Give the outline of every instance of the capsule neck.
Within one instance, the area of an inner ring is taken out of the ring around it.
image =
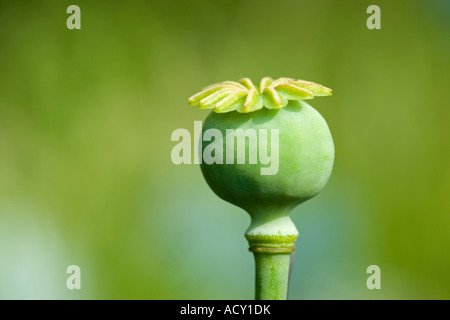
[[[251,224],[247,230],[245,236],[249,243],[249,251],[253,252],[270,253],[292,253],[295,249],[295,242],[299,234],[297,229],[289,216],[285,215],[278,216],[274,215],[268,215],[260,216],[252,215],[252,220]]]

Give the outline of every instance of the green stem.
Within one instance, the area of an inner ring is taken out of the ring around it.
[[[290,265],[290,255],[295,249],[295,242],[298,236],[298,232],[294,224],[285,211],[266,211],[264,214],[252,215],[252,222],[245,235],[248,241],[250,246],[249,250],[254,253],[256,275],[255,286],[255,300],[283,300],[287,299],[287,295]]]
[[[254,252],[256,276],[255,279],[255,300],[286,300],[287,298],[288,283],[290,263],[290,253],[270,253]]]

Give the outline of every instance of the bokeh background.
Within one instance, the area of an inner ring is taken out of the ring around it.
[[[216,197],[203,180],[198,165],[174,165],[171,161],[171,132],[179,127],[193,131],[193,120],[203,120],[209,112],[187,107],[187,98],[206,85],[225,80],[237,80],[245,76],[257,81],[264,76],[301,78],[333,87],[333,97],[316,99],[310,103],[326,118],[335,140],[336,160],[331,180],[320,195],[295,209],[292,215],[300,231],[289,297],[293,299],[450,299],[450,158],[449,131],[450,2],[429,0],[325,1],[64,1],[0,1],[0,299],[253,299],[254,264],[243,234],[250,221],[248,214]],[[73,264],[81,266],[82,290],[66,289],[66,267]],[[81,6],[81,30],[66,29],[66,8],[72,3]],[[366,289],[366,268],[373,263],[381,267],[381,290]],[[381,30],[368,30],[366,8],[373,3],[381,7]]]

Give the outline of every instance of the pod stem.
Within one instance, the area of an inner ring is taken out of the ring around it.
[[[290,253],[277,253],[257,252],[253,252],[255,261],[255,300],[286,300],[287,298],[289,278],[290,262]]]
[[[298,236],[298,232],[289,216],[279,216],[270,214],[264,215],[252,215],[252,222],[245,235],[250,245],[249,251],[253,252],[255,261],[255,300],[286,300],[287,296],[289,283],[290,263],[291,259],[290,255],[295,249],[295,242]]]

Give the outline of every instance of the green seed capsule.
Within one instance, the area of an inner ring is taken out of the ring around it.
[[[224,138],[227,136],[227,130],[254,129],[259,133],[261,128],[270,132],[274,129],[278,130],[278,149],[279,157],[278,172],[272,175],[262,175],[260,170],[268,166],[260,163],[230,164],[202,164],[201,169],[206,181],[213,191],[221,198],[246,210],[257,223],[261,221],[269,221],[288,216],[293,207],[311,198],[319,193],[325,185],[331,173],[334,159],[334,148],[331,134],[323,117],[313,108],[303,101],[292,101],[285,107],[278,110],[270,110],[265,108],[248,114],[242,114],[234,112],[219,114],[212,112],[207,118],[203,126],[203,133],[209,129],[214,128],[220,130]],[[272,143],[258,143],[258,154],[271,155]],[[294,235],[286,234],[287,230],[279,229],[260,235]],[[234,154],[238,154],[238,145],[235,140],[234,147]],[[227,150],[227,138],[223,142],[223,150]],[[249,154],[250,143],[246,143],[246,154]],[[203,150],[208,146],[204,144]],[[260,134],[259,139],[263,139]]]
[[[221,143],[225,154],[223,163],[202,162],[201,170],[206,181],[213,191],[221,198],[244,209],[250,214],[252,221],[246,233],[246,237],[255,256],[257,268],[257,298],[284,298],[278,287],[270,289],[261,283],[271,283],[270,275],[265,280],[263,270],[272,270],[265,264],[276,260],[263,258],[257,254],[286,254],[293,251],[298,232],[289,215],[294,207],[318,194],[329,180],[334,160],[334,146],[330,131],[323,117],[312,107],[303,100],[331,94],[330,89],[308,81],[281,78],[274,81],[269,78],[263,78],[258,90],[247,77],[239,83],[226,82],[227,90],[233,91],[230,95],[217,102],[219,110],[212,105],[213,110],[203,124],[203,134],[211,129],[219,130],[223,139],[214,143]],[[273,273],[285,288],[286,271]],[[208,144],[203,143],[203,154],[208,150]],[[213,86],[208,88],[209,92],[216,92]],[[263,266],[258,267],[259,261],[265,261]],[[245,162],[239,161],[239,157],[244,158]],[[259,161],[253,159],[256,153]],[[266,159],[271,159],[272,163],[268,164]],[[200,95],[204,100],[209,98]],[[218,87],[226,85],[222,82]]]

